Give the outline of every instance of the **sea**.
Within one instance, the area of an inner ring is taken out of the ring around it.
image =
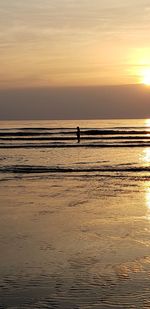
[[[128,309],[139,308],[146,309],[150,308],[150,119],[113,120],[23,121],[0,121],[0,309]],[[80,126],[80,143],[77,139],[77,126]]]

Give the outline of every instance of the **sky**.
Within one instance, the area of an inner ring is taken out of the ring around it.
[[[99,87],[99,92],[103,91],[103,87],[115,87],[113,92],[115,98],[118,91],[123,90],[122,95],[126,94],[126,88],[122,87],[124,85],[132,85],[144,83],[150,84],[150,42],[149,38],[150,28],[150,0],[145,0],[37,0],[0,0],[0,58],[1,62],[0,71],[0,98],[4,97],[5,92],[5,100],[0,99],[0,106],[2,110],[0,117],[2,119],[4,113],[6,118],[11,118],[10,110],[15,111],[18,118],[18,107],[14,104],[21,92],[23,98],[25,94],[30,96],[28,97],[31,104],[33,104],[31,92],[38,92],[40,88],[43,97],[43,89],[48,88],[52,90],[56,88],[62,95],[62,88],[68,89],[68,97],[63,95],[60,104],[64,105],[64,100],[70,100],[70,92],[69,88],[74,89],[73,96],[77,94],[80,99],[80,88],[84,91],[88,88]],[[3,107],[5,101],[8,105],[8,110],[3,113]],[[54,114],[52,109],[52,118],[58,118],[58,112]],[[146,115],[150,112],[148,106]],[[80,113],[75,115],[80,118]],[[27,116],[31,119],[31,114]],[[61,100],[57,99],[56,103]],[[107,100],[111,100],[110,96]]]

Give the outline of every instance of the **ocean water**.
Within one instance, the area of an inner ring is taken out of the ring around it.
[[[0,121],[0,253],[0,309],[31,309],[46,308],[71,309],[150,308],[150,161],[150,120],[101,120],[67,121]],[[81,134],[81,142],[77,143],[76,132],[76,126],[80,126]]]

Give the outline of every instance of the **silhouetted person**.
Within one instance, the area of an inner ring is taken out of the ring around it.
[[[80,143],[80,129],[81,128],[77,127],[77,132],[76,132],[78,143]]]

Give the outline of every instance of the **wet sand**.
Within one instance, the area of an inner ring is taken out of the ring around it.
[[[150,273],[150,180],[144,176],[139,178],[131,175],[127,177],[123,174],[105,175],[101,174],[93,175],[62,174],[48,175],[17,175],[12,179],[8,177],[5,181],[1,181],[0,194],[1,198],[0,215],[0,241],[1,245],[0,266],[0,308],[16,308],[27,309],[36,308],[81,309],[130,308],[150,308],[150,289],[149,285]]]

